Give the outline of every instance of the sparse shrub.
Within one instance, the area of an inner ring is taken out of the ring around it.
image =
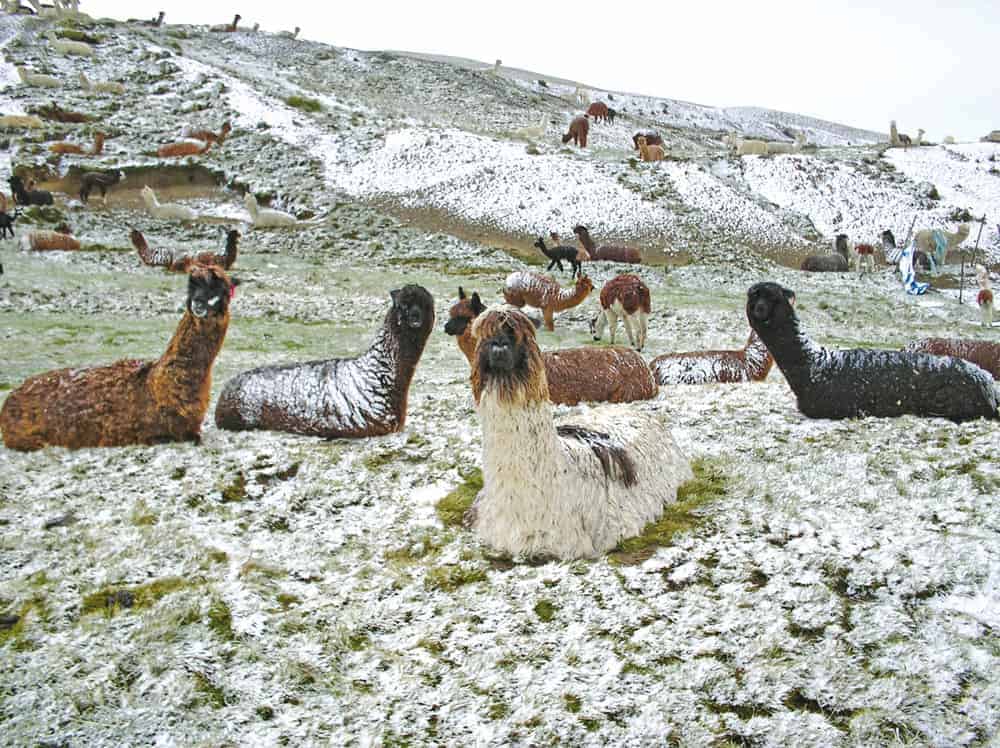
[[[303,96],[293,95],[285,99],[285,103],[290,106],[308,112],[319,112],[323,109],[322,105],[318,100]]]

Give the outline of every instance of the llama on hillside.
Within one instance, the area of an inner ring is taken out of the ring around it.
[[[647,334],[647,320],[651,310],[650,290],[638,275],[627,273],[615,277],[604,284],[599,296],[600,312],[590,323],[591,333],[595,341],[600,340],[606,321],[610,327],[610,342],[614,346],[619,317],[621,318],[630,344],[640,352],[644,348]],[[633,317],[638,327],[633,335]]]
[[[638,534],[676,500],[678,486],[693,477],[692,470],[665,425],[662,404],[599,406],[574,415],[569,422],[554,423],[546,374],[531,322],[517,310],[507,307],[485,311],[473,324],[477,344],[472,379],[473,394],[482,427],[483,487],[465,520],[486,544],[501,552],[519,556],[567,559],[595,557],[614,548],[621,540]]]
[[[121,94],[125,94],[125,85],[116,81],[91,81],[83,72],[79,72],[78,79],[82,89],[89,92]]]
[[[75,367],[52,371],[29,378],[7,397],[0,412],[0,428],[6,447],[29,452],[47,446],[63,446],[71,449],[200,440],[202,422],[209,403],[212,365],[224,341],[230,317],[229,306],[237,280],[230,280],[220,268],[195,266],[189,276],[186,310],[164,354],[156,361],[122,360],[108,366],[86,369]]]
[[[61,154],[90,155],[100,155],[103,151],[106,135],[102,132],[96,132],[94,136],[94,142],[91,148],[87,148],[76,143],[62,141],[49,144],[49,149],[52,153]]]
[[[13,175],[8,179],[8,183],[11,188],[13,198],[16,204],[24,206],[33,205],[52,205],[54,201],[51,192],[44,190],[26,189],[22,179],[18,175]]]
[[[21,251],[78,251],[81,247],[80,242],[70,234],[62,231],[40,230],[35,230],[22,235],[20,242]]]
[[[433,298],[422,286],[408,285],[391,293],[391,305],[380,331],[367,352],[356,358],[262,367],[241,373],[227,382],[219,398],[215,414],[216,424],[221,428],[233,430],[263,429],[329,438],[379,436],[400,431],[405,424],[409,388],[417,365],[433,327],[434,315]]]
[[[637,139],[640,155],[640,160],[644,162],[662,161],[665,157],[665,152],[662,145],[648,145],[645,137],[639,136]]]
[[[580,276],[573,288],[562,289],[556,281],[546,276],[528,271],[515,271],[507,276],[503,292],[504,297],[507,303],[517,307],[532,306],[542,311],[545,326],[548,331],[554,331],[554,314],[578,305],[584,300],[593,288],[592,282],[588,276]]]
[[[147,210],[153,217],[166,220],[192,221],[196,219],[196,215],[195,211],[188,207],[175,203],[169,203],[161,204],[157,199],[154,191],[146,184],[141,191],[141,195]]]
[[[592,239],[586,226],[577,225],[572,229],[579,242],[587,252],[593,261],[606,261],[630,264],[640,264],[642,260],[641,252],[634,248],[612,245],[602,245],[598,248]]]
[[[621,347],[598,347],[587,346],[542,352],[549,388],[549,399],[556,404],[576,405],[580,402],[603,402],[620,403],[651,399],[657,395],[657,387],[650,370],[644,359],[637,352]],[[449,309],[449,319],[444,328],[446,334],[455,336],[458,347],[473,368],[476,342],[472,334],[474,319],[486,309],[477,292],[468,297],[460,286],[458,302]]]
[[[796,397],[799,410],[809,418],[895,417],[906,414],[928,417],[942,417],[957,422],[979,418],[1000,419],[992,377],[980,368],[960,359],[901,351],[862,349],[839,351],[826,349],[812,341],[801,329],[791,301],[795,294],[775,283],[763,282],[750,287],[747,299],[747,315],[751,325],[767,346]]]
[[[585,115],[573,117],[567,133],[562,136],[562,143],[565,144],[571,140],[581,148],[586,148],[589,129],[589,118]]]
[[[25,67],[17,66],[16,70],[23,84],[29,86],[54,88],[59,87],[63,84],[60,79],[49,75],[29,72]]]
[[[988,327],[992,326],[994,306],[994,298],[988,271],[986,267],[982,265],[976,265],[976,271],[977,281],[980,287],[980,291],[977,295],[977,303],[981,312],[982,325]]]

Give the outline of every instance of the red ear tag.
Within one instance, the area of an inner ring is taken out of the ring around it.
[[[235,294],[235,290],[236,286],[235,285],[231,285],[229,291],[229,297],[231,301],[234,296]]]

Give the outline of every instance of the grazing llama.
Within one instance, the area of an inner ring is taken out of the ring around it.
[[[621,318],[631,346],[641,352],[644,347],[647,334],[647,322],[651,309],[650,290],[639,276],[627,273],[618,276],[605,283],[599,295],[600,311],[590,322],[591,333],[595,341],[600,340],[606,321],[610,327],[610,342],[614,346],[619,317]],[[638,329],[633,335],[633,318]]]
[[[639,135],[637,142],[639,149],[641,161],[646,162],[659,161],[665,159],[665,152],[662,145],[648,145],[645,137]]]
[[[562,143],[565,144],[571,140],[581,148],[586,148],[589,129],[589,118],[585,115],[574,117],[571,122],[567,133],[562,136]]]
[[[676,501],[678,487],[694,475],[666,426],[662,405],[596,406],[561,424],[554,423],[545,369],[532,324],[520,311],[507,307],[485,311],[475,322],[473,334],[477,342],[471,385],[482,429],[483,488],[465,519],[485,543],[499,551],[517,556],[565,559],[592,558],[613,549],[621,540],[640,534],[647,523],[658,519],[666,506]]]

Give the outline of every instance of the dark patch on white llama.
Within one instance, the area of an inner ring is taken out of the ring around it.
[[[911,352],[863,349],[832,351],[816,344],[800,330],[799,321],[791,303],[794,293],[773,282],[757,283],[749,289],[746,309],[750,324],[764,341],[796,396],[800,412],[811,418],[895,417],[906,414],[928,417],[942,417],[957,422],[979,418],[999,419],[996,393],[991,376],[978,367],[959,359]]]
[[[556,430],[560,437],[567,439],[576,439],[589,446],[601,465],[604,475],[610,480],[618,481],[626,487],[637,485],[637,475],[635,465],[629,454],[618,444],[614,442],[609,434],[570,424],[556,426]]]

